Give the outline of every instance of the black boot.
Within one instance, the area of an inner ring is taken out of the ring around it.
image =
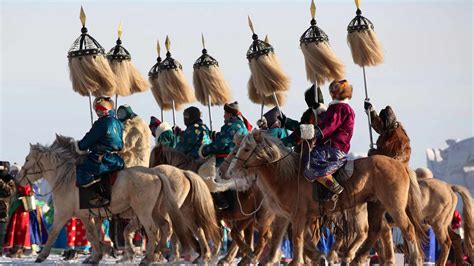
[[[211,193],[214,201],[215,206],[218,211],[222,211],[229,208],[229,203],[225,196],[223,192],[218,192],[214,193]]]

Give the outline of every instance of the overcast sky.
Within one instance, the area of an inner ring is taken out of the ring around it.
[[[80,34],[79,10],[82,3],[86,12],[88,32],[108,50],[115,44],[117,26],[121,20],[123,24],[123,45],[131,52],[133,61],[142,73],[146,74],[156,59],[155,45],[157,38],[163,42],[167,33],[171,39],[173,56],[182,63],[187,78],[191,82],[193,62],[201,55],[200,34],[204,32],[208,52],[217,59],[231,87],[234,98],[240,102],[244,114],[254,123],[259,117],[260,107],[247,100],[246,84],[250,73],[245,54],[251,42],[251,34],[247,24],[247,15],[251,15],[256,31],[262,38],[267,34],[285,70],[291,78],[291,87],[283,110],[289,117],[298,118],[305,109],[303,91],[311,85],[306,81],[303,57],[299,45],[299,38],[309,25],[309,1],[202,1],[1,1],[1,53],[0,160],[23,162],[29,148],[28,143],[52,143],[55,132],[80,139],[90,128],[88,99],[73,92],[70,84],[66,57],[69,47]],[[473,81],[473,1],[368,1],[362,1],[362,13],[372,21],[385,50],[385,61],[383,65],[367,69],[369,95],[377,111],[390,104],[412,139],[412,167],[426,166],[425,150],[430,147],[444,148],[446,139],[462,139],[474,136]],[[364,92],[362,70],[353,63],[346,41],[346,26],[356,13],[353,0],[316,1],[318,25],[328,34],[333,49],[346,65],[347,79],[354,85],[354,94],[351,103],[356,112],[356,122],[351,151],[358,153],[368,151],[369,143],[366,115],[363,111]],[[119,104],[127,103],[148,123],[150,115],[159,116],[160,111],[150,91],[119,99]],[[222,124],[223,108],[213,107],[214,128]],[[207,109],[197,103],[193,104],[200,107],[207,123]],[[327,102],[329,97],[326,84],[323,89]],[[178,123],[182,126],[182,113],[178,112]],[[170,112],[165,115],[166,120],[172,121]]]

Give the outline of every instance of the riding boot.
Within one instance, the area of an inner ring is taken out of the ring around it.
[[[214,193],[211,193],[212,196],[215,204],[216,209],[219,211],[221,211],[226,209],[230,206],[228,201],[223,193],[224,192],[218,192]]]
[[[105,197],[103,196],[105,192],[101,184],[97,184],[94,188],[95,190],[96,196],[90,200],[90,204],[99,207],[107,206],[109,204],[109,200]],[[100,181],[100,178],[99,179]]]
[[[4,242],[4,241],[6,235],[7,227],[7,223],[3,222],[0,222],[0,257],[3,256]]]
[[[332,175],[328,175],[326,176],[317,178],[316,180],[329,190],[334,194],[331,198],[332,201],[336,202],[339,196],[343,191],[344,189],[335,179]]]

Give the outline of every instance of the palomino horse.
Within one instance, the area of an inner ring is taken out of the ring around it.
[[[378,237],[385,209],[391,215],[402,232],[410,252],[410,263],[418,265],[422,263],[417,236],[422,238],[424,233],[421,223],[421,193],[414,174],[410,174],[409,169],[399,162],[387,157],[375,155],[371,157],[360,159],[354,161],[354,172],[351,178],[344,182],[345,191],[341,195],[335,209],[343,210],[365,202],[368,202],[369,220],[369,233],[368,238],[356,255],[355,263],[360,263],[367,257],[370,249]],[[281,141],[256,130],[247,136],[238,136],[234,139],[240,147],[230,166],[229,171],[232,176],[244,178],[253,174],[258,175],[256,183],[264,193],[277,215],[290,217],[293,229],[294,258],[292,263],[297,264],[303,263],[303,235],[308,223],[313,219],[321,216],[321,209],[318,202],[312,200],[312,187],[302,177],[299,165],[299,155],[282,145]]]
[[[208,243],[209,240],[216,244],[221,243],[221,238],[215,212],[213,201],[210,193],[206,185],[200,176],[193,172],[182,170],[173,166],[167,165],[161,165],[153,168],[159,172],[161,178],[167,178],[170,187],[176,198],[177,206],[181,209],[181,213],[188,218],[187,224],[191,231],[199,239],[199,250],[200,256],[195,259],[195,263],[208,263],[211,258],[211,252]],[[124,230],[126,254],[121,261],[126,261],[131,262],[133,257],[132,242],[133,234],[139,227],[136,223],[131,223]],[[160,227],[162,235],[160,235],[159,250],[164,250],[172,232],[171,224],[164,222]],[[179,248],[175,245],[174,252],[174,259],[179,259]],[[173,239],[173,245],[176,244],[178,239]]]
[[[236,255],[239,246],[245,255],[242,262],[255,262],[263,251],[266,244],[271,236],[271,224],[273,220],[273,216],[269,214],[266,205],[262,204],[263,198],[261,193],[256,186],[251,186],[248,191],[237,192],[238,201],[235,208],[224,210],[217,213],[218,220],[223,219],[227,224],[232,225],[231,235],[234,240],[226,257],[221,260],[222,263],[231,263]],[[150,167],[154,167],[158,165],[165,164],[172,165],[181,169],[188,170],[197,173],[205,161],[195,160],[191,157],[159,143],[152,151],[150,159]],[[253,252],[250,247],[250,243],[245,243],[243,232],[247,227],[249,227],[255,222],[260,235],[259,242]]]
[[[463,265],[462,250],[460,239],[451,239],[453,233],[450,226],[457,203],[458,199],[455,193],[459,193],[463,202],[463,210],[462,214],[464,222],[463,227],[465,234],[465,247],[471,259],[473,258],[473,246],[474,232],[472,199],[468,190],[462,186],[452,185],[437,179],[427,178],[419,178],[418,181],[422,195],[422,217],[425,224],[431,226],[435,234],[440,247],[440,253],[435,265],[445,265],[448,257],[450,246],[453,242],[456,256],[456,261],[457,265]],[[383,252],[379,257],[386,264],[393,264],[393,248],[391,242],[391,232],[388,224],[384,224],[383,228],[384,236],[380,237],[381,242],[384,247]],[[365,231],[367,224],[367,211],[364,204],[356,207],[358,209],[356,216],[354,227],[355,231]],[[343,236],[336,235],[336,240],[329,260],[333,262],[337,250],[341,245]],[[357,248],[352,247],[353,243],[346,253],[355,254]]]
[[[35,145],[30,145],[30,152],[26,157],[25,165],[15,179],[21,186],[45,178],[51,187],[55,210],[53,226],[49,233],[48,240],[36,261],[42,263],[49,255],[52,245],[61,229],[71,217],[75,216],[82,220],[86,228],[87,238],[92,243],[92,251],[90,257],[86,259],[85,263],[98,263],[102,258],[102,253],[100,245],[98,228],[100,226],[87,209],[79,209],[79,189],[75,186],[76,174],[76,162],[81,159],[75,150],[73,139],[57,136],[57,140],[51,146]],[[173,229],[177,234],[184,248],[188,250],[193,247],[195,243],[185,224],[185,220],[178,208],[176,201],[167,179],[160,176],[159,170],[142,167],[134,167],[120,171],[115,183],[112,188],[112,194],[111,203],[108,209],[109,212],[131,218],[132,212],[139,218],[145,229],[148,240],[146,250],[146,255],[142,260],[143,264],[156,261],[155,252],[157,229],[155,221],[165,219],[165,215],[169,215],[173,223]]]

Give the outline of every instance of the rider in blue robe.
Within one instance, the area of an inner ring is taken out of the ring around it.
[[[199,148],[203,145],[211,144],[211,140],[209,136],[209,128],[205,125],[201,119],[201,114],[200,110],[196,107],[192,106],[184,110],[183,114],[184,118],[184,122],[186,126],[185,130],[180,137],[175,149],[198,160],[199,158]]]
[[[116,153],[122,149],[123,145],[122,135],[123,125],[114,115],[114,102],[108,97],[97,97],[94,102],[94,108],[99,118],[93,125],[90,130],[83,139],[76,143],[76,148],[79,153],[87,153],[86,160],[82,163],[77,165],[76,171],[77,176],[76,185],[83,187],[88,187],[99,181],[102,174],[123,169],[124,167],[124,160]]]

